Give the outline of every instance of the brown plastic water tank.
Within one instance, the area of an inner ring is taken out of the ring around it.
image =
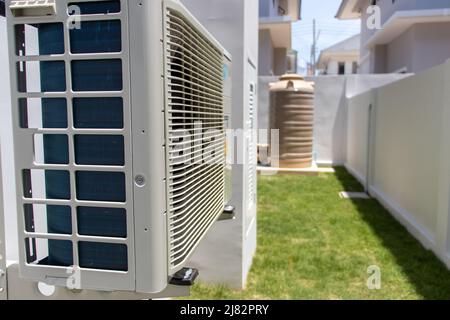
[[[293,74],[288,74],[281,77],[279,82],[270,84],[270,130],[279,129],[279,167],[284,168],[308,168],[312,166],[313,162],[313,136],[314,114],[314,84],[310,82],[305,81],[303,77]],[[274,153],[272,150],[271,154],[273,167],[277,164],[273,161]]]

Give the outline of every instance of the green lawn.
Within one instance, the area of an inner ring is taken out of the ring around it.
[[[337,196],[340,191],[362,191],[361,187],[344,169],[338,168],[336,174],[322,174],[316,177],[298,176],[287,176],[259,177],[258,242],[258,248],[245,292],[236,291],[220,286],[216,287],[199,284],[193,288],[191,298],[196,299],[450,299],[450,273],[432,253],[426,250],[374,200],[342,200]],[[382,289],[373,291],[367,288],[367,267],[374,264],[381,268],[382,276]]]

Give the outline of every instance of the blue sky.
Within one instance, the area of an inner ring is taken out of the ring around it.
[[[322,31],[318,43],[318,53],[323,49],[328,47],[347,38],[360,32],[360,20],[343,21],[334,18],[338,10],[341,0],[302,0],[302,20],[293,24],[293,48],[299,52],[299,60],[305,60],[309,62],[311,53],[311,48],[313,36],[312,31],[313,19],[316,18],[317,29]]]

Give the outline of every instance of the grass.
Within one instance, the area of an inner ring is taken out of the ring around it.
[[[337,196],[340,191],[362,191],[361,186],[343,168],[337,168],[336,174],[322,174],[316,177],[292,176],[263,176],[259,178],[258,189],[258,248],[245,291],[232,290],[224,286],[210,286],[199,284],[192,289],[192,299],[450,299],[450,273],[440,261],[429,251],[425,250],[376,200],[342,200]],[[372,265],[380,266],[382,274],[382,290],[369,290],[366,285],[368,277],[367,268]]]

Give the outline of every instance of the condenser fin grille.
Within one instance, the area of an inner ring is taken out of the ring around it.
[[[249,159],[248,164],[248,177],[249,181],[248,188],[248,196],[249,208],[253,207],[256,203],[256,195],[255,191],[257,186],[256,167],[257,167],[256,136],[255,128],[256,114],[256,94],[255,96],[256,90],[255,85],[251,83],[250,87],[249,96],[248,131],[249,138],[248,141],[248,155]]]
[[[223,211],[224,202],[225,138],[223,88],[223,68],[224,62],[223,53],[179,13],[171,9],[166,10],[166,47],[167,106],[166,111],[168,178],[169,260],[171,272],[180,267],[188,258],[207,231]]]

